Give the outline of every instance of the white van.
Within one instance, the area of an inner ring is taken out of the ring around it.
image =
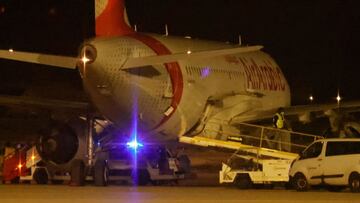
[[[324,139],[318,140],[309,145],[292,164],[290,170],[289,175],[295,189],[299,191],[306,191],[312,185],[323,185],[332,191],[338,191],[348,186],[349,186],[352,192],[360,192],[360,139],[354,138],[346,138],[344,139],[336,138]]]

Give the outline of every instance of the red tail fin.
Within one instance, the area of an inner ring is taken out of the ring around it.
[[[96,36],[119,36],[129,34],[134,32],[130,26],[127,17],[124,0],[95,0],[95,12]]]

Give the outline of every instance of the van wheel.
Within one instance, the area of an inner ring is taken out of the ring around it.
[[[360,175],[357,173],[352,173],[350,176],[349,181],[349,185],[352,193],[353,192],[360,192]]]
[[[251,179],[250,178],[248,174],[238,174],[235,179],[234,182],[236,186],[240,189],[247,189],[251,187],[252,185]]]
[[[108,182],[108,178],[109,174],[108,173],[108,169],[104,160],[98,160],[95,162],[94,169],[94,184],[97,186],[106,186]]]
[[[293,180],[294,188],[298,191],[307,191],[309,189],[309,185],[307,181],[305,176],[303,174],[299,173],[295,175]]]

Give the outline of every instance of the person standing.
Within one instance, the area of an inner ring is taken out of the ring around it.
[[[289,133],[285,131],[282,131],[287,129],[284,113],[284,109],[283,108],[279,108],[277,112],[275,114],[273,118],[273,124],[276,129],[274,135],[274,139],[275,145],[278,150],[281,150],[290,151],[291,148],[290,143],[291,142],[290,137],[290,133]]]
[[[279,108],[275,115],[274,114],[273,120],[273,124],[275,128],[280,129],[284,129],[285,127],[285,120],[283,108]]]

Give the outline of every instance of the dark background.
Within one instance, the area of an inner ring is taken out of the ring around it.
[[[168,24],[170,35],[177,35],[182,36],[189,35],[195,38],[207,39],[237,43],[239,33],[242,37],[243,44],[260,44],[265,46],[264,50],[275,58],[285,74],[291,87],[293,104],[307,104],[309,95],[313,95],[316,103],[325,102],[333,102],[338,90],[345,100],[360,99],[358,61],[360,54],[359,50],[360,40],[360,3],[356,0],[224,0],[128,0],[127,4],[129,17],[132,24],[136,24],[139,32],[147,32],[164,33],[164,25]],[[94,35],[93,0],[0,0],[0,48],[5,49],[11,48],[18,50],[77,56],[79,46],[83,40]],[[30,94],[28,88],[32,89],[31,94],[48,94],[52,97],[61,98],[78,97],[81,87],[80,79],[75,71],[54,69],[49,67],[0,60],[0,94]],[[70,91],[59,93],[56,88],[66,89]]]

